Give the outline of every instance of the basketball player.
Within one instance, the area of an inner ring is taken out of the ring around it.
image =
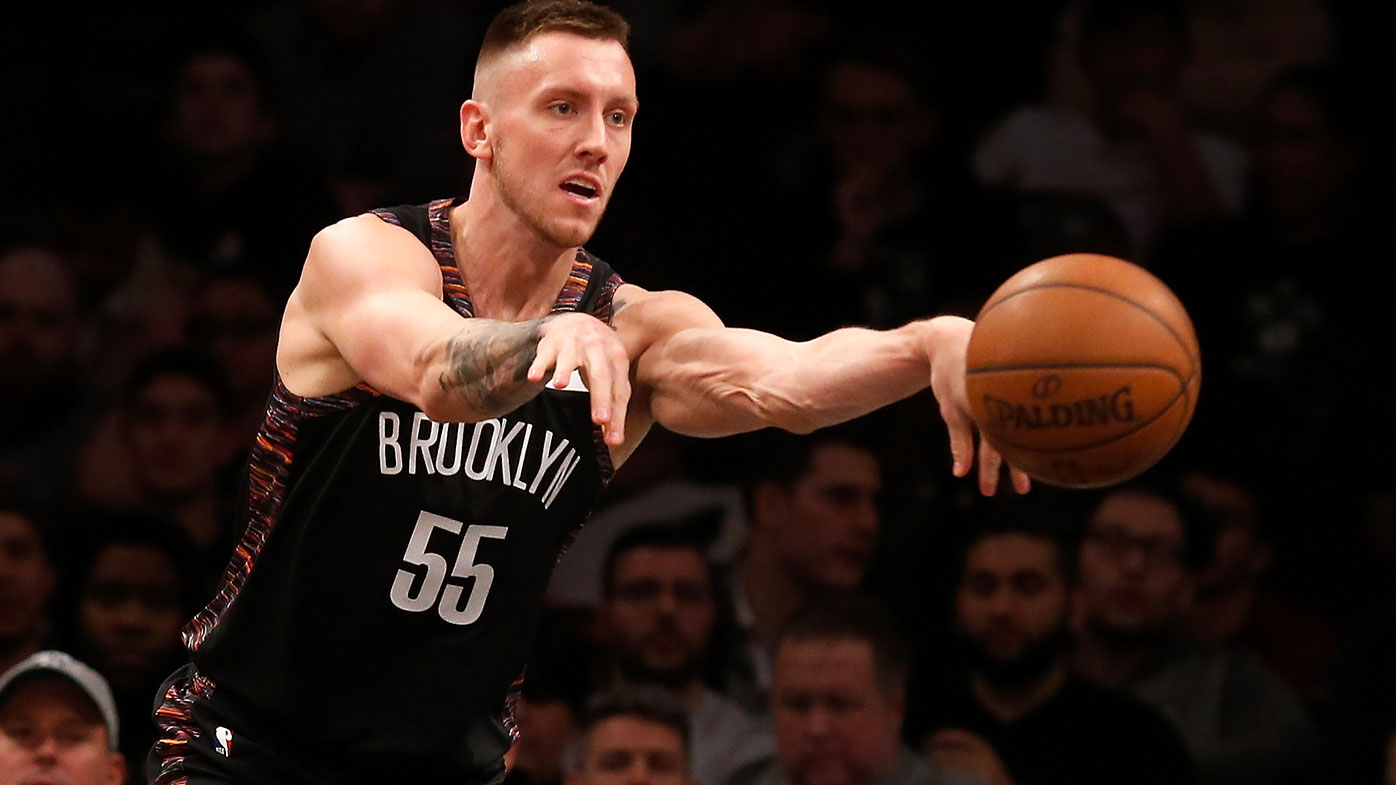
[[[772,426],[803,432],[861,415],[931,385],[949,425],[956,474],[967,474],[975,453],[964,388],[964,358],[971,322],[934,318],[885,333],[848,328],[799,345],[757,332],[729,329],[694,297],[624,285],[605,263],[579,248],[594,231],[628,156],[637,100],[622,18],[579,0],[552,0],[507,8],[487,29],[471,98],[460,108],[461,143],[476,163],[468,201],[444,201],[347,218],[316,236],[282,320],[275,386],[250,462],[247,525],[220,592],[184,631],[192,662],[167,680],[156,716],[164,734],[153,750],[149,778],[155,783],[497,783],[513,730],[505,699],[521,671],[553,564],[612,474],[654,423],[687,435],[716,436]],[[993,492],[1001,457],[980,446],[980,485]]]

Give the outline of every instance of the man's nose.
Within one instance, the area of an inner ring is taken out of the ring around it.
[[[833,725],[831,712],[827,708],[816,706],[809,711],[806,720],[806,730],[809,736],[816,738],[823,738],[828,735]]]
[[[51,766],[57,763],[60,750],[56,733],[52,731],[40,733],[39,744],[31,749],[34,761],[41,766]]]
[[[577,144],[576,155],[580,158],[593,161],[598,164],[604,163],[608,156],[607,149],[608,131],[604,114],[598,113],[589,116],[587,121],[583,124],[582,135]]]
[[[633,762],[626,771],[625,782],[629,785],[650,785],[654,779],[653,774],[648,763],[644,759],[640,759]]]

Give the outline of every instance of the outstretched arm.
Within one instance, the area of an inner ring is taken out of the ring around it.
[[[806,432],[858,417],[931,386],[949,431],[955,474],[963,477],[974,463],[975,441],[964,384],[965,352],[972,323],[952,316],[914,322],[889,332],[847,327],[806,342],[793,342],[759,331],[724,327],[706,306],[690,296],[674,292],[650,293],[631,289],[614,321],[624,341],[633,348],[636,340],[649,339],[634,356],[636,383],[644,389],[652,417],[670,430],[695,436],[720,436],[772,426],[796,432]],[[979,443],[980,488],[990,494],[996,486],[1002,457],[986,442]],[[1027,477],[1014,470],[1015,487],[1026,491]]]

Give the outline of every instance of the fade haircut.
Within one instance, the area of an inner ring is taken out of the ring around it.
[[[1026,495],[1000,495],[984,500],[970,516],[972,523],[965,528],[957,556],[957,580],[963,583],[970,550],[986,539],[1008,536],[1024,536],[1046,543],[1053,551],[1053,563],[1059,577],[1066,586],[1076,586],[1079,577],[1077,539],[1079,535],[1076,519],[1080,502],[1068,499],[1064,494],[1054,494],[1048,489],[1035,489],[1035,493]]]
[[[680,737],[683,746],[685,770],[689,769],[690,725],[687,712],[679,698],[667,689],[654,685],[626,685],[591,696],[583,713],[581,734],[568,751],[568,768],[576,772],[583,767],[591,745],[592,736],[598,725],[612,718],[621,717],[635,718],[671,729]]]
[[[829,590],[810,597],[783,625],[778,635],[777,650],[788,642],[814,642],[847,641],[867,643],[871,649],[877,681],[884,693],[891,694],[904,690],[910,668],[910,648],[896,620],[880,605],[857,591]]]
[[[746,511],[754,517],[756,488],[765,485],[773,485],[788,490],[792,488],[813,469],[815,453],[826,447],[844,447],[868,453],[881,466],[881,459],[871,433],[871,428],[866,421],[855,420],[820,429],[808,434],[797,434],[777,429],[763,429],[738,438],[744,439],[741,483]]]
[[[629,25],[622,16],[609,8],[584,0],[527,0],[503,9],[491,22],[485,33],[477,61],[477,68],[507,49],[524,43],[536,35],[547,32],[564,32],[588,38],[617,41],[628,52]]]
[[[602,577],[603,595],[609,599],[614,595],[616,575],[621,560],[632,551],[644,548],[667,550],[690,550],[698,554],[707,566],[707,574],[710,583],[715,583],[712,567],[707,555],[708,541],[683,523],[656,522],[638,525],[618,535],[608,550],[603,565]]]

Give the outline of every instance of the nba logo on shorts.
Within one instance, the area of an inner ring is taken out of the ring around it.
[[[218,726],[215,731],[217,742],[216,752],[226,757],[230,756],[230,751],[233,738],[233,733],[229,728],[222,726]]]

